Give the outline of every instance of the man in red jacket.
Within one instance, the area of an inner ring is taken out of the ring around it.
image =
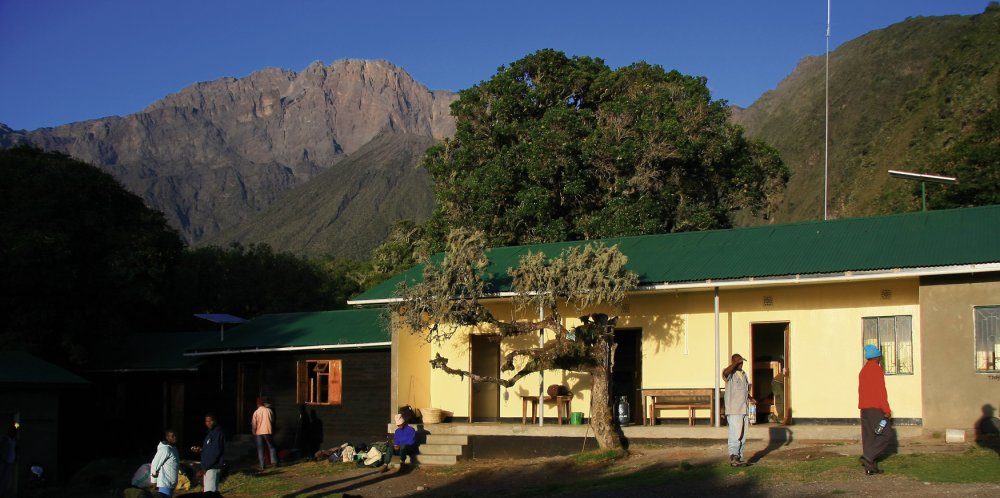
[[[860,459],[868,476],[883,472],[877,467],[877,460],[895,438],[893,430],[887,423],[892,413],[888,402],[883,369],[880,364],[881,353],[877,347],[869,344],[864,346],[864,351],[866,362],[859,374],[859,405],[861,422],[863,455]],[[885,419],[886,425],[880,428],[880,424]]]

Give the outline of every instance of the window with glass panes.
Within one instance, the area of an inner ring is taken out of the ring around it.
[[[863,318],[863,345],[874,344],[882,353],[882,364],[886,375],[907,374],[913,374],[912,327],[912,317],[908,315],[894,316],[868,317]]]
[[[976,369],[979,372],[995,372],[1000,371],[1000,341],[998,341],[998,335],[1000,320],[1000,306],[983,306],[974,308]]]

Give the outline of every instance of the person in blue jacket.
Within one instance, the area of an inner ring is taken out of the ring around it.
[[[410,452],[415,442],[416,433],[414,428],[408,425],[402,414],[398,414],[394,417],[397,428],[394,433],[393,442],[393,450],[399,454],[401,467],[405,464]]]
[[[192,447],[191,451],[201,454],[201,467],[199,474],[203,476],[203,492],[218,492],[218,484],[221,471],[224,465],[225,436],[221,428],[217,424],[216,417],[212,412],[205,415],[205,424],[208,429],[202,447]]]

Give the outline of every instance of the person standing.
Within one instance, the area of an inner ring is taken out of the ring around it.
[[[150,466],[150,476],[157,489],[158,493],[168,497],[172,496],[178,480],[179,456],[178,452],[176,448],[177,439],[175,431],[167,429],[164,434],[164,439],[158,444],[157,451]]]
[[[203,477],[203,492],[218,492],[218,485],[220,474],[224,464],[225,437],[221,428],[217,424],[216,417],[212,412],[205,415],[205,425],[208,430],[201,447],[192,447],[191,451],[201,454],[201,468],[198,473]]]
[[[18,429],[15,424],[10,424],[5,434],[0,435],[0,497],[16,496],[16,490],[14,485],[16,474],[16,462],[17,450],[16,446]]]
[[[865,363],[859,374],[859,400],[858,407],[860,411],[863,456],[859,457],[867,475],[882,473],[877,464],[878,459],[894,439],[894,431],[888,424],[891,414],[891,409],[888,402],[883,368],[880,363],[881,353],[876,346],[869,344],[864,346]]]
[[[260,471],[265,468],[264,451],[266,445],[269,451],[270,461],[272,466],[277,464],[277,453],[274,442],[273,435],[273,430],[274,414],[266,397],[257,397],[257,408],[252,416],[251,423],[253,433],[255,437],[259,466]]]
[[[734,467],[747,465],[744,459],[744,452],[749,424],[749,403],[756,403],[750,396],[750,385],[746,373],[741,369],[745,360],[740,354],[732,354],[731,363],[722,372],[722,377],[725,382],[725,394],[724,399],[728,429],[728,449],[730,464]]]

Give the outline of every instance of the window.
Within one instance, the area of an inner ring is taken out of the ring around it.
[[[1000,306],[975,307],[975,336],[976,368],[977,372],[993,372],[1000,371],[1000,341],[998,341],[998,333],[1000,329]]]
[[[900,316],[870,317],[863,318],[863,345],[871,344],[877,346],[882,353],[882,364],[886,375],[905,374],[913,374],[912,327],[912,317],[908,315]]]
[[[304,404],[340,405],[342,384],[341,377],[341,360],[305,360],[297,362],[297,403]]]

